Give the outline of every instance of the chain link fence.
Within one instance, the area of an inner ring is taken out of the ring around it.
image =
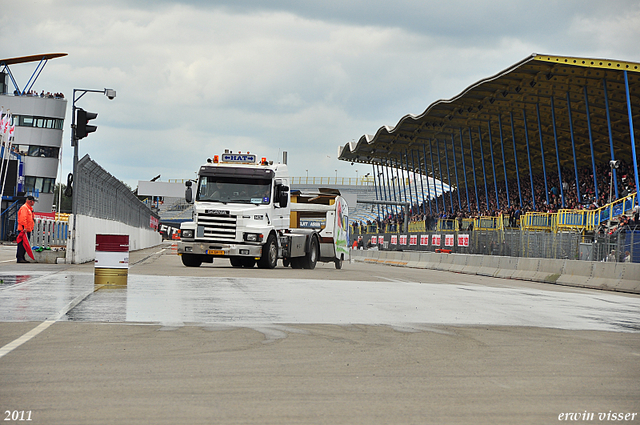
[[[139,200],[128,187],[101,167],[86,154],[78,163],[78,175],[74,177],[74,196],[78,199],[77,208],[78,215],[85,215],[91,217],[110,220],[145,229],[158,227],[159,216],[151,211],[149,207]]]

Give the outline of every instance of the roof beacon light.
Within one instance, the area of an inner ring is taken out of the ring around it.
[[[217,164],[218,162],[219,164],[219,155],[214,155],[213,162]]]
[[[264,156],[261,160],[261,165],[268,165],[267,160]]]

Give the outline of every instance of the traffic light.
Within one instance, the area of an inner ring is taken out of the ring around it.
[[[90,133],[97,131],[97,126],[92,125],[88,125],[88,122],[93,119],[97,118],[98,114],[92,112],[88,112],[80,108],[77,109],[76,124],[76,132],[75,130],[76,137],[76,141],[85,137]]]

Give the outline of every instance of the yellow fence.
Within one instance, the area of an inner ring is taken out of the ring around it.
[[[516,226],[524,230],[556,232],[561,231],[577,231],[583,233],[595,230],[603,223],[607,222],[610,216],[614,218],[633,210],[636,204],[637,192],[595,210],[560,210],[556,213],[529,212],[521,216]],[[451,220],[437,219],[435,230],[444,232],[451,231],[467,230],[471,224],[475,230],[504,230],[508,225],[510,216],[484,217]],[[424,221],[409,223],[408,232],[426,232],[426,226]],[[366,233],[392,232],[397,230],[383,228],[379,229],[374,225],[368,225]]]

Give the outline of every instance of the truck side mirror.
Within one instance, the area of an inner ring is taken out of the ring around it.
[[[192,187],[192,182],[188,180],[185,184],[186,187],[185,192],[185,198],[186,202],[190,204],[193,203],[193,197],[192,190],[191,185]]]
[[[284,185],[278,185],[277,188],[277,199],[276,199],[279,204],[281,208],[283,208],[287,207],[288,203],[288,197],[289,187]]]

